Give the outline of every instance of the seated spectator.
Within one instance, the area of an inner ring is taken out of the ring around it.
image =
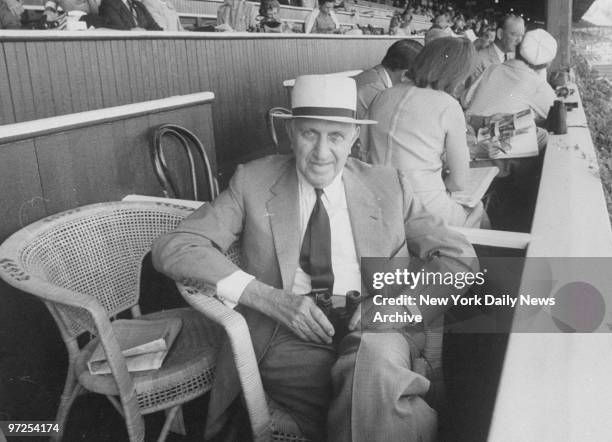
[[[356,82],[358,95],[357,102],[357,116],[361,119],[366,117],[370,105],[378,93],[402,81],[407,70],[411,68],[414,64],[414,60],[423,47],[418,41],[414,40],[405,39],[397,41],[390,46],[385,56],[379,65],[373,67],[361,73],[354,78]]]
[[[151,15],[156,23],[165,31],[182,31],[184,30],[180,22],[179,16],[173,3],[169,0],[141,0],[144,5]]]
[[[252,4],[244,0],[227,0],[217,9],[217,25],[219,26],[224,25],[225,27],[237,32],[255,31],[257,25],[256,16],[257,16],[257,12]]]
[[[392,18],[390,22],[389,35],[402,35],[409,36],[414,33],[414,26],[412,25],[413,13],[413,9],[409,4],[404,11],[400,14],[395,14]]]
[[[499,21],[496,31],[496,37],[493,43],[478,51],[477,56],[477,65],[471,77],[473,81],[480,76],[485,69],[492,64],[499,64],[515,56],[516,47],[521,41],[525,33],[525,25],[522,17],[512,14],[507,14]]]
[[[258,32],[273,33],[288,33],[292,32],[291,28],[287,23],[283,23],[280,18],[280,3],[276,0],[262,0],[260,4],[259,15],[258,19],[259,23],[257,28]]]
[[[79,19],[79,21],[87,22],[87,26],[102,27],[107,27],[105,20],[100,18],[99,15],[100,0],[49,0],[45,2],[45,9],[44,14],[46,22],[56,22],[60,17],[60,12],[62,11],[68,13],[72,11],[79,11],[85,13]]]
[[[99,11],[101,17],[105,22],[105,27],[120,30],[163,30],[155,21],[142,2],[135,0],[102,0]]]
[[[444,13],[437,16],[434,20],[433,26],[429,29],[425,35],[425,42],[426,46],[429,42],[439,38],[452,36],[456,36],[455,35],[451,28],[451,22],[450,17],[448,13]]]
[[[312,10],[312,11],[306,19],[305,24],[305,33],[326,34],[341,33],[339,22],[333,10],[334,4],[334,0],[318,0],[319,7]]]
[[[23,14],[24,10],[23,6],[20,0],[0,0],[0,29],[21,29],[21,15]]]
[[[475,48],[479,51],[486,48],[491,45],[494,41],[496,37],[496,30],[494,26],[487,25],[482,28],[478,36],[478,38],[474,43]]]
[[[520,45],[516,59],[511,59],[503,63],[489,66],[467,92],[463,102],[467,115],[490,116],[500,113],[514,113],[530,107],[534,113],[537,124],[541,125],[547,117],[550,108],[553,104],[556,97],[554,90],[539,73],[551,63],[556,55],[557,43],[552,35],[541,29],[537,29],[527,33],[523,41]]]
[[[376,96],[382,91],[389,88],[402,81],[407,70],[413,66],[416,57],[423,47],[422,44],[415,40],[405,39],[397,41],[390,46],[385,56],[379,65],[373,67],[361,73],[354,78],[357,85],[357,112],[358,118],[365,118],[368,113],[368,108]],[[368,127],[362,126],[356,152],[353,152],[354,156],[364,161],[369,162],[367,151],[367,143],[369,142]]]
[[[484,214],[483,206],[479,205],[472,209],[463,206],[451,198],[450,192],[462,190],[466,184],[469,168],[469,152],[467,144],[465,119],[461,107],[454,96],[473,68],[475,61],[475,49],[467,39],[447,37],[437,39],[426,45],[416,58],[413,68],[408,71],[409,81],[399,83],[381,92],[370,106],[369,117],[376,120],[378,124],[370,128],[369,152],[373,163],[393,166],[403,171],[428,211],[441,217],[450,225],[473,227],[480,227]]]

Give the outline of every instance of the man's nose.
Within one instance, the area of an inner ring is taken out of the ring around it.
[[[326,136],[320,136],[317,141],[315,145],[315,147],[314,152],[317,157],[322,158],[326,157],[330,151],[330,143]]]

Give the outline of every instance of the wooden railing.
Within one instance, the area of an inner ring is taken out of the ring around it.
[[[513,329],[523,331],[510,336],[488,441],[494,442],[524,440],[555,441],[606,440],[612,433],[612,422],[609,418],[609,407],[603,405],[612,401],[612,385],[609,381],[609,373],[612,366],[612,337],[610,333],[611,315],[607,310],[598,334],[560,333],[549,313],[543,310],[537,316],[529,319],[540,328],[547,323],[558,333],[525,333],[525,308],[517,307]],[[596,158],[584,111],[576,92],[579,108],[568,113],[568,134],[551,136],[546,150],[535,211],[520,292],[525,293],[530,287],[529,283],[541,277],[542,264],[531,259],[541,257],[558,257],[572,263],[562,267],[551,265],[550,279],[555,282],[554,290],[568,283],[575,282],[577,258],[612,257],[612,234]],[[599,287],[607,307],[612,306],[612,295],[609,287]]]
[[[150,150],[153,128],[164,123],[175,123],[192,131],[203,143],[216,171],[211,107],[214,97],[213,93],[206,92],[150,101],[0,126],[0,179],[2,215],[0,226],[0,241],[20,228],[45,216],[90,203],[119,200],[128,194],[137,193],[162,196],[162,190],[154,173]],[[164,153],[169,166],[185,167],[187,163],[180,151],[167,149]],[[176,177],[179,188],[185,188],[189,179],[188,173]]]
[[[388,36],[343,36],[251,34],[92,31],[88,32],[26,31],[0,31],[2,52],[0,56],[0,125],[204,91],[213,91],[216,97],[213,115],[218,159],[222,163],[233,163],[243,157],[263,154],[273,147],[266,128],[265,115],[267,109],[288,104],[282,81],[300,74],[328,72],[368,68],[379,63],[388,48],[397,38]]]

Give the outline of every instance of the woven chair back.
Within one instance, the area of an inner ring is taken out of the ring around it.
[[[46,218],[26,228],[27,233],[19,245],[17,256],[18,264],[35,285],[35,280],[42,280],[69,290],[96,298],[111,317],[138,304],[140,287],[140,276],[142,260],[149,251],[152,243],[158,236],[174,228],[192,209],[176,205],[144,202],[117,202],[86,206]],[[86,309],[56,303],[50,308],[63,333],[73,337],[86,330],[94,333],[94,328]],[[28,292],[44,297],[44,293],[38,293],[33,286]]]

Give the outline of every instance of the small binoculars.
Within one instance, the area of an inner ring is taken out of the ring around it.
[[[334,343],[338,343],[349,332],[348,328],[348,324],[355,311],[363,298],[360,292],[355,290],[347,292],[345,298],[345,307],[333,307],[332,302],[332,294],[326,289],[317,289],[308,294],[313,297],[316,304],[323,312],[327,316],[334,328],[335,332],[333,339]]]

